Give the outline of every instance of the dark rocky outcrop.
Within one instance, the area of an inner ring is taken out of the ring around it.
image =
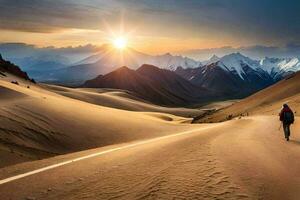
[[[0,53],[0,73],[6,75],[3,73],[9,73],[18,77],[22,78],[26,80],[33,81],[31,82],[35,83],[35,81],[29,77],[27,73],[23,71],[16,65],[15,65],[12,63],[3,59]]]

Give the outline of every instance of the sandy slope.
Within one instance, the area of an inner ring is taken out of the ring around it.
[[[300,136],[296,132],[300,127],[297,119],[292,128],[291,142],[285,142],[277,116],[273,116],[284,101],[288,101],[296,111],[299,107],[300,98],[299,91],[299,74],[292,78],[271,87],[216,113],[216,121],[235,110],[237,115],[247,112],[254,116],[238,119],[216,124],[183,124],[188,119],[168,114],[140,112],[133,112],[105,107],[69,98],[33,85],[27,88],[28,82],[20,81],[21,85],[15,85],[8,82],[9,77],[0,79],[0,117],[1,121],[0,152],[2,166],[54,155],[89,149],[85,151],[57,156],[46,159],[18,164],[0,169],[0,179],[6,178],[65,161],[101,151],[113,149],[149,139],[167,135],[177,134],[187,131],[193,131],[188,134],[178,135],[146,143],[73,163],[0,185],[0,199],[143,199],[290,199],[299,199],[300,175]],[[256,114],[269,114],[265,117]],[[97,147],[103,148],[91,149]]]
[[[25,160],[29,160],[51,156],[59,154],[88,149],[113,144],[154,137],[171,133],[175,131],[189,129],[189,126],[181,123],[189,119],[166,114],[139,112],[132,112],[100,106],[68,98],[46,90],[27,81],[23,81],[12,76],[0,78],[0,117],[1,121],[0,126],[1,133],[0,138],[0,152],[8,159],[1,159],[0,166],[19,162]],[[18,80],[20,85],[11,84],[9,80]]]
[[[204,113],[204,111],[199,109],[177,108],[173,108],[163,107],[146,102],[146,101],[136,97],[132,94],[127,91],[123,90],[111,89],[92,89],[85,88],[75,89],[52,85],[43,85],[44,88],[58,94],[83,101],[97,105],[105,106],[124,110],[144,112],[154,112],[167,113],[179,116],[188,117],[193,117]]]
[[[298,189],[300,185],[299,177],[300,163],[300,148],[299,144],[300,136],[295,133],[289,143],[285,142],[282,134],[278,129],[278,121],[272,117],[254,117],[238,120],[234,120],[220,124],[213,124],[204,129],[200,125],[193,126],[196,132],[165,139],[119,151],[71,164],[27,177],[16,181],[0,185],[0,199],[23,199],[27,197],[39,199],[168,199],[178,198],[183,199],[298,199],[300,193]],[[102,149],[98,149],[51,159],[22,164],[1,170],[1,178],[7,177],[45,165],[51,163],[62,161],[71,157],[82,156]],[[300,125],[296,124],[293,130],[298,130]],[[109,149],[115,147],[104,147]]]
[[[260,114],[269,115],[278,115],[284,103],[288,103],[292,109],[296,112],[296,115],[299,115],[300,111],[300,71],[294,75],[283,80],[274,85],[263,90],[234,104],[233,105],[220,110],[199,120],[201,122],[215,122],[224,121],[230,115],[237,117],[241,115],[262,115]]]
[[[224,163],[240,181],[253,195],[253,199],[299,199],[300,195],[299,186],[300,188],[300,177],[299,173],[300,167],[300,135],[298,131],[300,127],[299,119],[296,119],[296,124],[292,126],[292,136],[290,142],[286,142],[283,136],[282,129],[278,131],[279,125],[278,117],[271,117],[253,117],[238,124],[233,129],[228,135],[224,134],[213,142],[213,148],[220,161]]]

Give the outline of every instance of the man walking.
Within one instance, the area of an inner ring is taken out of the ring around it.
[[[282,109],[279,115],[280,117],[280,121],[282,122],[283,126],[283,128],[286,140],[289,141],[290,133],[290,125],[294,123],[294,114],[292,110],[291,110],[287,104],[284,104]]]

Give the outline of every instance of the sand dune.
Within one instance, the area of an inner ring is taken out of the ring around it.
[[[2,133],[0,137],[1,147],[1,154],[5,154],[17,162],[25,160],[29,160],[47,157],[59,154],[83,150],[97,147],[153,137],[172,133],[176,130],[190,129],[187,125],[183,124],[187,119],[168,114],[155,114],[144,112],[133,112],[105,107],[65,97],[44,89],[39,86],[10,75],[10,76],[0,79],[1,96],[0,101],[1,106],[0,111],[0,116],[1,120],[0,127]],[[10,80],[17,80],[19,85],[10,83]],[[1,166],[7,165],[6,160],[1,160]],[[123,97],[123,105],[130,100]],[[154,110],[165,109],[152,106]],[[108,98],[115,97],[121,98],[121,97],[112,95]],[[141,102],[141,105],[147,106],[146,103]],[[176,109],[170,111],[176,113]]]
[[[60,86],[50,85],[42,85],[46,89],[65,96],[82,101],[98,105],[120,109],[124,110],[144,112],[154,112],[167,113],[179,116],[186,117],[193,117],[201,114],[206,111],[199,109],[177,108],[173,108],[158,106],[137,97],[136,97],[128,91],[123,90],[111,89],[99,89],[87,88],[73,89]]]
[[[8,88],[1,86],[0,87],[0,93],[1,101],[11,101],[15,99],[26,97],[27,95],[24,94]]]
[[[277,117],[269,116],[257,116],[241,120],[233,120],[237,122],[230,132],[219,137],[213,142],[213,148],[217,156],[218,161],[224,163],[225,167],[231,170],[232,175],[238,180],[243,188],[247,188],[249,194],[252,194],[252,199],[299,199],[300,193],[299,189],[300,183],[299,175],[300,165],[300,136],[297,130],[300,129],[299,118],[296,119],[296,123],[292,126],[291,142],[284,141],[283,131],[279,129],[279,122]]]

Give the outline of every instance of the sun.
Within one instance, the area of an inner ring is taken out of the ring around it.
[[[115,47],[116,48],[121,50],[126,48],[127,46],[127,39],[123,37],[119,37],[115,39],[114,38],[113,43]]]

